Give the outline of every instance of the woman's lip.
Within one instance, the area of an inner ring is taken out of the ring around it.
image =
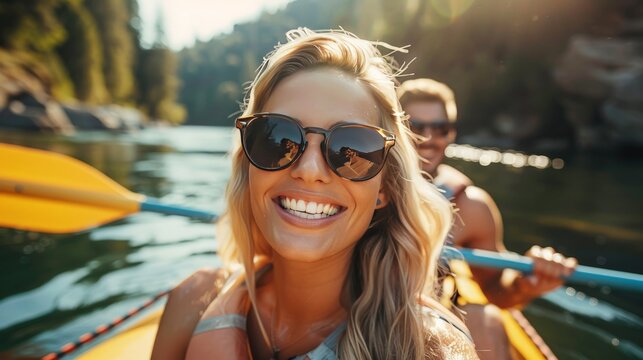
[[[278,201],[273,201],[273,205],[277,208],[277,212],[286,222],[296,226],[303,227],[309,227],[314,228],[326,225],[336,220],[343,215],[344,209],[342,209],[334,215],[323,218],[317,219],[305,219],[291,214],[278,203]]]

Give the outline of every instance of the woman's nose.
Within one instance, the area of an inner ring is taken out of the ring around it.
[[[327,163],[321,148],[321,144],[324,140],[324,136],[320,134],[309,134],[306,136],[308,142],[304,152],[299,158],[291,167],[291,176],[312,183],[316,182],[329,183],[332,176],[332,172]]]

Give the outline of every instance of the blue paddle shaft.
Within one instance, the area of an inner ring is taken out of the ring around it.
[[[533,269],[533,259],[513,253],[498,253],[489,251],[473,249],[452,248],[448,247],[443,250],[443,255],[451,259],[465,259],[470,265],[483,267],[500,269],[509,268],[520,271],[524,273],[531,273]],[[579,265],[574,272],[564,280],[569,282],[593,284],[643,292],[643,275]]]
[[[513,253],[503,253],[474,249],[458,249],[446,246],[443,251],[443,256],[452,259],[463,259],[473,266],[500,269],[509,268],[529,274],[533,269],[533,262],[531,258]],[[573,274],[565,279],[569,282],[593,284],[643,292],[643,275],[578,265]],[[164,204],[151,198],[147,198],[139,204],[141,210],[173,215],[183,216],[198,219],[209,222],[214,222],[217,218],[216,214],[206,211],[192,209],[185,207]]]
[[[156,200],[149,198],[145,198],[145,200],[140,203],[140,209],[143,211],[147,211],[172,215],[177,215],[197,219],[208,222],[212,222],[216,221],[217,217],[215,214],[207,211],[193,209],[181,206],[164,204]]]

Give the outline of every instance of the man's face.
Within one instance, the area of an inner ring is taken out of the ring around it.
[[[444,152],[447,146],[455,140],[455,132],[454,123],[449,122],[444,105],[440,102],[432,101],[416,101],[408,104],[404,109],[410,117],[411,129],[416,133],[424,137],[423,141],[417,144],[417,149],[420,156],[426,160],[421,162],[422,169],[430,174],[434,176],[438,165],[444,160]]]

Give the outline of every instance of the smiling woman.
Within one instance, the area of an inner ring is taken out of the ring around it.
[[[365,86],[346,75],[343,71],[331,68],[321,68],[312,70],[302,70],[284,79],[273,91],[264,109],[271,112],[279,111],[299,118],[302,123],[310,128],[334,129],[325,139],[321,134],[308,135],[308,145],[297,161],[291,163],[287,171],[264,171],[255,166],[249,167],[249,194],[252,211],[261,237],[258,241],[267,243],[277,254],[295,261],[313,262],[335,256],[343,258],[340,262],[348,264],[352,248],[371,222],[378,198],[381,208],[385,206],[386,195],[382,189],[381,173],[366,181],[347,181],[336,177],[324,157],[332,147],[324,144],[338,141],[336,124],[344,121],[364,125],[378,125],[377,105]],[[316,210],[317,204],[328,205],[338,209],[336,213],[323,219],[308,219],[308,208]],[[362,127],[355,137],[379,136],[374,128]],[[297,200],[297,208],[281,207],[280,200],[287,198]],[[352,142],[358,143],[357,138],[347,139],[346,144],[354,146]],[[385,152],[384,141],[380,136],[381,152]]]
[[[374,359],[477,358],[464,326],[433,300],[437,257],[451,220],[451,206],[420,174],[417,155],[395,94],[393,70],[374,45],[345,32],[315,33],[305,28],[288,32],[289,41],[270,54],[250,88],[243,116],[237,120],[241,141],[232,154],[233,168],[227,191],[227,212],[219,222],[220,255],[227,265],[225,269],[198,271],[171,292],[156,339],[153,358],[300,359]]]

